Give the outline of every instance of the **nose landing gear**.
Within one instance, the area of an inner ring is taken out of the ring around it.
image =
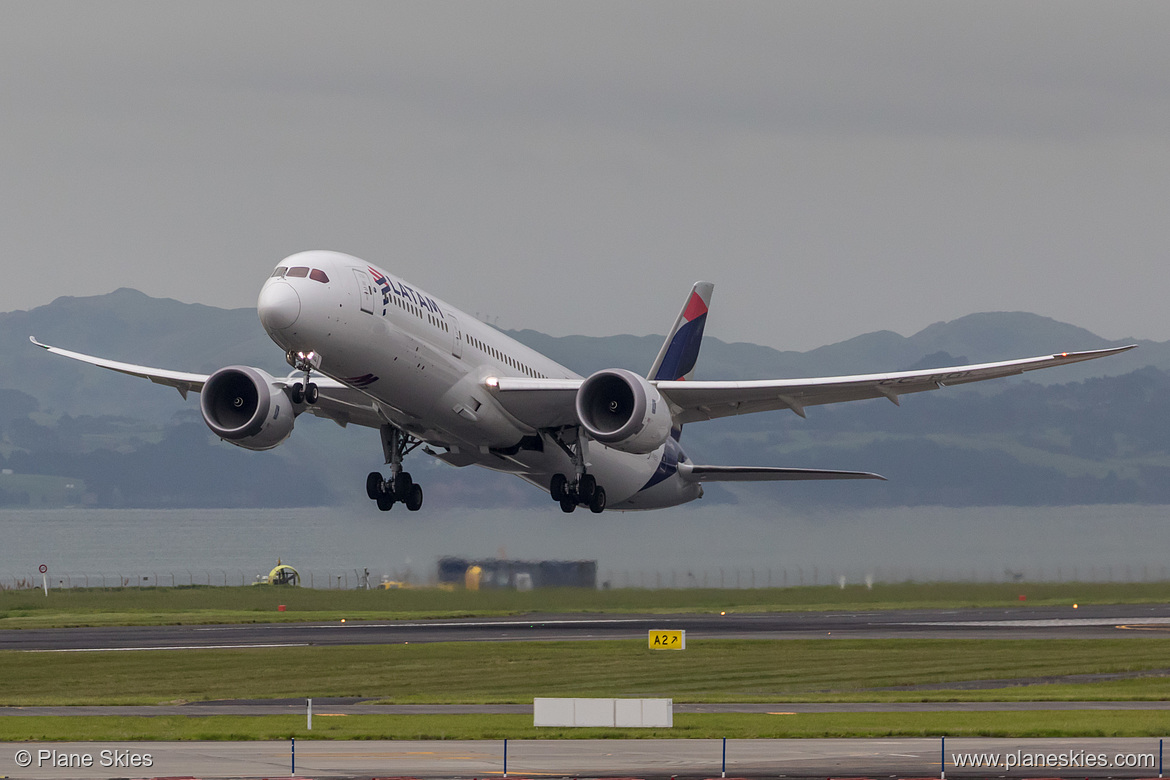
[[[319,359],[315,352],[303,353],[294,353],[290,352],[286,357],[295,370],[304,371],[304,377],[302,382],[291,387],[289,391],[292,402],[297,405],[305,403],[311,406],[317,403],[319,396],[319,390],[317,385],[311,382],[311,370],[319,365]]]
[[[380,472],[372,472],[367,476],[366,485],[367,496],[376,502],[380,511],[389,511],[396,502],[404,503],[409,511],[419,511],[423,502],[423,492],[421,486],[414,482],[410,474],[402,470],[403,457],[423,443],[415,438],[395,427],[387,424],[382,426],[381,430],[383,447],[387,462],[391,467],[391,477],[385,480]]]
[[[291,400],[296,404],[306,403],[310,406],[316,404],[319,398],[319,390],[317,385],[307,381],[300,384],[293,385],[290,391]]]

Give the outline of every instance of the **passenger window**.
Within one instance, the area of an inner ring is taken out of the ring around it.
[[[314,268],[309,274],[309,278],[316,281],[324,283],[328,283],[330,278],[322,271]]]
[[[307,277],[309,273],[309,267],[293,267],[288,270],[287,277]]]

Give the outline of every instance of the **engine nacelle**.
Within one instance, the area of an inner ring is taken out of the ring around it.
[[[644,379],[630,371],[622,369],[606,369],[594,373],[583,382],[576,395],[576,409],[579,422],[591,438],[621,451],[638,454],[645,454],[653,451],[663,444],[670,435],[673,420],[667,404],[656,388]]]
[[[230,366],[217,371],[208,378],[201,392],[200,403],[202,415],[209,428],[220,438],[233,444],[251,450],[268,450],[283,442],[292,433],[295,417],[292,400],[282,391],[273,391],[274,377],[259,369],[243,366]]]

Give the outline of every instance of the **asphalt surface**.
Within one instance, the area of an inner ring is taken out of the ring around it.
[[[205,626],[151,626],[0,630],[0,650],[49,651],[85,651],[396,644],[433,642],[516,641],[573,641],[645,638],[650,629],[686,629],[688,639],[727,638],[804,639],[815,638],[1090,638],[1126,636],[1165,636],[1170,630],[1170,605],[1126,605],[1118,606],[980,608],[956,610],[895,610],[864,612],[802,612],[757,614],[617,615],[539,615],[517,618],[404,621],[352,621],[329,623],[283,623]]]
[[[44,780],[122,777],[361,777],[530,778],[534,777],[715,778],[726,772],[727,777],[842,778],[939,777],[944,768],[947,777],[1107,777],[1128,778],[1155,777],[1160,769],[1160,744],[1157,738],[1005,739],[970,738],[913,738],[901,739],[632,740],[469,741],[360,741],[222,742],[55,743],[0,743],[0,771],[10,777]],[[956,766],[956,754],[994,754],[1001,763],[994,768],[969,769]],[[1055,761],[1054,766],[1007,770],[1007,756]],[[100,766],[116,757],[127,763],[137,756],[141,768]],[[1076,768],[1058,768],[1061,760],[1080,763]],[[93,767],[81,764],[88,755]]]
[[[579,641],[645,637],[650,629],[686,629],[689,639],[722,638],[809,639],[910,637],[955,638],[1083,638],[1164,636],[1170,629],[1170,607],[1161,605],[986,609],[650,616],[539,615],[522,618],[416,621],[4,630],[0,632],[0,650],[63,652],[481,641]],[[197,777],[267,777],[292,775],[292,744],[271,742],[159,743],[111,743],[0,744],[0,778]],[[728,740],[726,772],[733,777],[938,776],[943,759],[938,739]],[[508,758],[510,776],[599,777],[718,777],[723,770],[719,740],[512,741]],[[484,777],[504,774],[502,742],[303,742],[297,748],[297,777]],[[1133,768],[1112,763],[1102,767],[973,770],[954,765],[955,751],[1099,754],[1115,758],[1136,753],[1161,758],[1158,739],[1085,739],[1050,740],[947,740],[947,774],[953,777],[1153,777],[1160,767]],[[767,713],[1056,710],[1170,710],[1170,702],[909,702],[903,703],[733,704],[677,704],[674,712],[763,712]],[[305,700],[208,702],[156,707],[0,707],[0,715],[251,715],[304,713]],[[531,713],[532,705],[369,705],[358,699],[321,699],[314,701],[314,714]],[[103,766],[106,750],[113,759],[150,755],[150,766]],[[972,681],[974,687],[1003,687],[1020,681]],[[30,751],[32,766],[21,766],[21,750]],[[89,755],[92,767],[70,762]],[[53,765],[63,753],[66,766]]]

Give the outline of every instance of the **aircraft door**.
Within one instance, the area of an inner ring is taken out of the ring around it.
[[[450,325],[453,337],[452,348],[452,354],[458,358],[462,358],[463,344],[463,336],[457,318],[453,315],[447,313],[446,317]]]
[[[372,314],[374,311],[374,287],[367,272],[361,269],[353,269],[360,292],[360,305],[361,311]]]

